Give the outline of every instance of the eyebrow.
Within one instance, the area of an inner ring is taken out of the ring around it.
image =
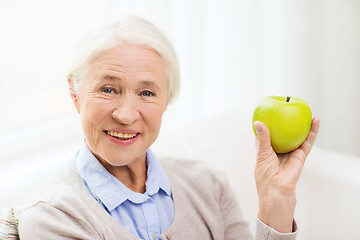
[[[158,91],[160,88],[155,82],[151,81],[144,80],[146,81],[142,81],[140,84],[145,86],[148,87],[156,88]]]
[[[97,81],[112,80],[110,81],[121,80],[119,81],[123,80],[119,77],[111,75],[106,75],[108,74],[104,75],[103,75],[98,78]]]

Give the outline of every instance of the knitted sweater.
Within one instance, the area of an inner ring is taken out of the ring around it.
[[[236,199],[227,182],[227,178],[201,162],[169,158],[160,159],[168,176],[171,186],[175,209],[175,217],[171,226],[160,235],[161,240],[169,239],[180,240],[197,239],[206,240],[210,239],[221,240],[248,240],[253,239],[250,233],[248,224],[243,218]],[[140,240],[118,224],[90,194],[77,172],[74,161],[60,174],[54,179],[46,190],[47,194],[26,207],[18,210],[19,222],[18,229],[21,240],[46,240],[77,239]],[[280,234],[259,221],[257,222],[256,240],[295,240],[295,234]]]

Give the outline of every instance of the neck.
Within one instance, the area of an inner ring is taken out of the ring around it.
[[[146,156],[143,158],[139,159],[128,165],[122,166],[114,166],[110,165],[104,166],[108,171],[126,186],[130,189],[135,192],[143,193],[147,190],[146,189],[145,183],[147,178],[147,169]]]

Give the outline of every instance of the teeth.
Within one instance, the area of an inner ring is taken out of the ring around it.
[[[107,134],[111,136],[116,137],[122,140],[130,139],[135,137],[138,134],[134,133],[124,133],[113,131],[108,131]]]

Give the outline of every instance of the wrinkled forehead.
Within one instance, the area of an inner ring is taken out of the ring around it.
[[[88,70],[94,67],[109,65],[108,67],[113,66],[113,68],[119,67],[120,68],[127,68],[128,70],[139,71],[145,69],[150,69],[157,70],[157,72],[165,71],[167,76],[167,80],[169,80],[169,68],[167,63],[162,55],[157,51],[149,46],[142,44],[134,44],[123,41],[119,44],[115,46],[100,52],[95,53],[88,63],[87,66]]]

